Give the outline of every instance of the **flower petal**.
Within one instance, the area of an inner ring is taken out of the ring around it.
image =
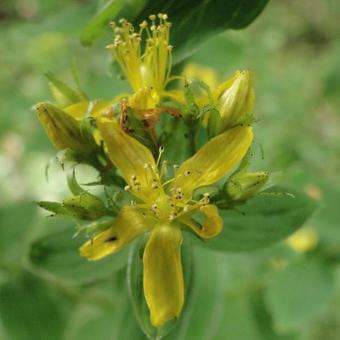
[[[93,102],[83,101],[67,106],[64,110],[64,111],[71,115],[71,116],[77,120],[81,120],[87,116],[91,116],[96,117],[103,113],[104,112],[109,110],[112,105],[112,102],[104,101],[97,101]]]
[[[122,208],[121,212],[113,222],[112,226],[106,230],[98,234],[92,239],[86,242],[80,249],[80,254],[90,260],[98,260],[118,251],[136,237],[145,232],[152,226],[153,221],[143,216],[135,207],[130,206]]]
[[[154,228],[148,241],[145,248],[143,257],[144,271],[143,281],[145,298],[150,311],[150,317],[152,326],[159,327],[168,321],[180,315],[184,302],[184,284],[181,257],[181,253],[182,233],[178,227],[171,225],[159,225]]]
[[[119,125],[113,118],[101,117],[97,121],[99,131],[107,147],[109,156],[112,162],[121,172],[128,185],[131,192],[145,202],[152,202],[162,189],[159,178],[154,158],[150,151],[143,145],[135,139],[124,132]]]
[[[184,198],[190,198],[193,190],[199,187],[213,184],[224,176],[244,157],[253,139],[253,133],[251,127],[243,127],[239,126],[229,130],[219,135],[212,139],[206,144],[193,156],[184,162],[177,171],[175,179],[170,187],[172,191],[180,190],[184,193]]]
[[[217,235],[221,232],[223,225],[223,220],[219,215],[217,207],[214,205],[205,205],[200,208],[200,212],[202,212],[205,216],[202,224],[201,224],[194,220],[190,217],[186,217],[180,218],[181,222],[189,227],[199,236],[203,239],[208,239],[213,237]]]

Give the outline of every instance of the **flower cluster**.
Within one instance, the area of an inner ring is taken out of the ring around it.
[[[251,73],[247,71],[237,71],[233,78],[212,89],[200,80],[187,79],[183,76],[172,77],[171,72],[173,48],[170,44],[170,25],[166,14],[150,15],[150,21],[143,21],[137,30],[123,18],[118,25],[112,22],[115,38],[109,49],[131,87],[131,93],[116,97],[109,101],[90,101],[85,94],[71,88],[51,76],[51,85],[56,95],[56,103],[41,102],[37,106],[38,118],[63,159],[72,163],[73,167],[79,163],[88,164],[98,170],[99,176],[98,184],[115,188],[115,193],[107,198],[107,202],[81,188],[77,183],[73,174],[69,179],[74,196],[60,203],[41,201],[40,206],[57,214],[69,215],[90,223],[82,228],[90,238],[80,249],[80,254],[90,260],[99,260],[120,250],[141,235],[147,235],[147,241],[143,250],[143,285],[145,300],[149,309],[151,325],[160,327],[170,320],[180,315],[185,301],[181,249],[184,232],[189,232],[204,240],[217,237],[223,227],[223,221],[219,214],[219,208],[227,209],[243,203],[258,193],[268,180],[268,172],[248,172],[251,154],[249,150],[253,140],[253,112],[255,100]],[[172,142],[172,132],[164,125],[182,121],[188,143],[182,145]],[[178,166],[173,159],[165,159],[168,149],[175,150],[171,154],[181,153],[181,149],[186,149],[186,159]],[[126,198],[118,201],[114,199],[118,194]]]

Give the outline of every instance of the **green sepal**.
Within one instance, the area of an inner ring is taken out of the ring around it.
[[[82,101],[87,100],[86,94],[79,90],[74,89],[64,82],[59,79],[52,73],[48,71],[49,72],[45,72],[45,76],[47,77],[50,82],[51,91],[55,100],[57,104],[63,107]]]
[[[46,210],[55,214],[56,215],[62,215],[64,216],[71,215],[70,211],[66,208],[64,207],[62,203],[49,201],[37,201],[36,204],[40,207]]]
[[[67,170],[67,183],[70,190],[73,195],[79,195],[85,192],[85,191],[79,184],[76,178],[75,171],[75,169],[74,168]]]
[[[95,220],[108,214],[108,210],[102,200],[98,198],[98,197],[87,192],[84,192],[79,195],[71,197],[63,201],[63,206],[75,217],[84,220]]]
[[[114,219],[114,217],[107,217],[107,216],[97,220],[96,220],[90,223],[77,227],[77,232],[76,230],[75,236],[77,236],[82,233],[86,234],[87,236],[91,237],[107,229],[111,226],[112,226]]]
[[[185,114],[194,117],[199,117],[200,111],[199,106],[196,104],[194,92],[192,87],[195,82],[193,81],[185,81],[184,88],[184,95],[186,103],[185,104]]]
[[[87,192],[84,192],[79,195],[73,196],[65,200],[61,203],[57,202],[43,201],[36,202],[40,207],[55,214],[59,216],[71,216],[78,219],[85,220],[96,220],[102,217],[107,215],[111,215],[111,213],[106,207],[102,200],[96,196]]]

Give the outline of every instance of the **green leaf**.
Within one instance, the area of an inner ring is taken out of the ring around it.
[[[175,325],[178,320],[172,320],[162,327],[156,328],[151,325],[149,311],[144,297],[143,284],[143,263],[142,256],[147,238],[145,237],[138,240],[131,249],[128,267],[128,280],[129,292],[135,315],[142,330],[150,339],[158,339],[168,334]],[[191,246],[189,242],[184,239],[182,246],[182,261],[185,286],[185,295],[188,296],[190,287],[192,271],[192,261]]]
[[[175,48],[175,63],[182,61],[192,53],[205,40],[227,29],[238,29],[243,28],[250,24],[261,12],[269,0],[242,0],[238,1],[232,0],[215,0],[201,1],[185,0],[179,2],[175,0],[160,0],[158,1],[149,1],[144,8],[135,21],[135,25],[147,18],[150,13],[156,13],[163,12],[167,13],[169,17],[169,21],[173,23],[171,30],[171,43]]]
[[[26,237],[36,218],[36,208],[33,203],[23,202],[19,202],[11,205],[5,205],[0,208],[0,222],[1,220],[0,231],[1,235],[0,240],[0,258],[2,261],[7,260],[16,260],[25,255],[26,249]]]
[[[27,273],[22,273],[13,280],[7,282],[0,287],[0,317],[7,334],[11,340],[43,340],[47,339],[56,340],[62,339],[64,329],[69,313],[70,306],[69,301],[65,296],[55,289]]]
[[[281,332],[285,332],[295,330],[299,330],[306,322],[314,320],[314,318],[322,313],[330,299],[332,291],[332,277],[330,271],[322,263],[312,262],[304,262],[296,264],[292,264],[283,270],[278,272],[272,276],[272,279],[266,292],[266,301],[274,320],[274,327]]]
[[[83,45],[87,46],[91,44],[104,30],[108,23],[113,20],[120,11],[124,5],[125,0],[110,0],[104,4],[104,5],[85,27],[82,32],[80,38]]]
[[[287,237],[304,224],[308,217],[312,214],[316,207],[316,203],[306,195],[300,192],[293,190],[280,188],[276,187],[266,191],[247,202],[245,205],[240,206],[240,211],[228,210],[219,210],[224,220],[224,226],[221,234],[212,239],[201,244],[214,249],[224,251],[249,251],[265,247],[273,244]],[[294,196],[282,194],[287,192],[293,194]]]
[[[92,284],[87,288],[81,290],[81,295],[77,301],[79,303],[74,307],[74,312],[69,320],[66,331],[62,340],[89,340],[98,339],[102,340],[123,339],[116,334],[122,323],[125,327],[127,320],[122,321],[122,311],[126,305],[130,307],[125,279],[126,270],[122,270],[107,280]],[[134,319],[132,311],[130,311],[130,319]]]
[[[129,1],[125,2],[121,0],[116,1],[112,0],[107,3],[85,28],[82,33],[81,40],[84,45],[90,45],[104,30],[106,25],[113,19],[119,19],[119,16],[123,16],[132,21],[137,25],[144,20],[147,19],[150,14],[167,13],[171,22],[173,23],[171,35],[171,44],[175,46],[175,63],[180,62],[191,54],[204,40],[221,32],[227,29],[238,29],[243,28],[250,24],[261,12],[269,0],[212,0],[202,1],[185,0],[181,1],[171,0],[145,1],[141,0]]]
[[[231,271],[236,264],[230,266],[231,255],[211,251],[211,250],[196,247],[194,250],[195,262],[195,275],[193,279],[193,283],[191,295],[187,302],[187,306],[182,316],[180,321],[172,333],[165,337],[166,340],[183,340],[190,339],[205,340],[218,339],[243,340],[247,339],[256,340],[262,340],[258,330],[256,321],[252,313],[248,299],[249,293],[239,284],[236,289],[231,290],[231,285],[234,278],[232,277],[238,274]],[[243,269],[240,262],[237,267],[241,272]],[[244,285],[244,279],[240,283]]]
[[[107,278],[115,272],[121,269],[126,265],[127,257],[127,248],[121,251],[100,261],[89,261],[79,255],[79,247],[87,240],[80,236],[73,238],[75,230],[71,228],[65,229],[48,235],[41,238],[32,243],[30,249],[30,259],[34,266],[44,270],[55,276],[69,280],[78,283],[86,284]]]

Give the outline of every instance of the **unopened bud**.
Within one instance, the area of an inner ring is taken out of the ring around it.
[[[217,91],[217,109],[219,110],[221,117],[218,129],[221,132],[228,128],[232,127],[253,111],[255,102],[255,96],[252,81],[251,73],[247,70],[241,72],[237,71],[234,77],[223,84],[220,87]]]
[[[91,152],[89,149],[89,140],[84,135],[80,127],[80,123],[68,114],[54,105],[47,103],[39,103],[36,107],[38,117],[46,132],[49,138],[58,150],[66,149],[70,149],[83,154]]]
[[[224,186],[224,190],[230,200],[234,202],[244,202],[256,195],[261,189],[268,180],[269,178],[269,173],[264,171],[254,172],[244,173],[233,176],[226,182]]]
[[[63,201],[63,205],[74,217],[85,220],[94,220],[98,219],[106,214],[107,210],[102,200],[97,197],[96,196],[86,192],[72,197]]]

